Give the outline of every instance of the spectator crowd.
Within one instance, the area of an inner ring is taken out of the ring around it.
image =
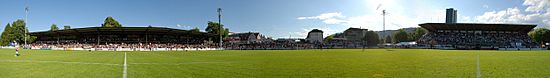
[[[531,39],[530,38],[527,34],[514,32],[510,32],[502,33],[504,32],[496,33],[486,33],[476,32],[478,33],[472,32],[431,32],[433,33],[428,33],[421,38],[417,41],[419,44],[436,45],[442,45],[463,46],[478,46],[507,48],[523,48],[538,47],[536,42]]]

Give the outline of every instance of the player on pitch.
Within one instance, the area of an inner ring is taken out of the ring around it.
[[[19,48],[20,48],[17,42],[15,40],[14,43],[13,43],[15,47],[16,51],[14,52],[16,52],[15,56],[20,56],[19,52]]]

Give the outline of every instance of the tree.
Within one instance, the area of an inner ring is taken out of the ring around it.
[[[408,33],[402,29],[399,29],[398,32],[394,33],[394,36],[393,34],[394,37],[393,36],[394,41],[394,42],[398,43],[399,42],[404,42],[409,41]]]
[[[413,41],[415,41],[419,39],[425,34],[427,30],[426,30],[423,28],[417,28],[415,32],[411,33],[410,34],[410,38],[409,39]]]
[[[110,16],[106,18],[104,22],[101,26],[104,27],[122,27],[122,25],[120,23]]]
[[[65,25],[64,28],[64,30],[69,29],[71,29],[71,26],[67,25]]]
[[[325,44],[328,43],[334,39],[335,34],[331,35],[330,35],[325,38],[324,41]]]
[[[385,42],[384,44],[387,43],[393,43],[392,40],[393,42],[392,36],[391,38],[388,34],[388,36],[386,36],[385,40],[384,38]]]
[[[27,32],[28,34],[28,31],[26,27],[26,24],[24,20],[19,19],[12,23],[12,27],[11,36],[9,37],[13,37],[13,41],[15,41],[19,43],[20,43],[24,42],[26,34]]]
[[[324,40],[322,45],[321,46],[321,50],[322,48],[322,47],[323,46],[330,43],[334,38],[336,35],[337,34],[333,34],[331,35],[330,35],[324,38],[323,40]],[[330,48],[332,48],[332,46],[327,47]]]
[[[10,24],[7,24],[1,36],[0,36],[2,40],[0,40],[0,45],[2,46],[6,46],[10,44],[8,43],[15,41],[19,43],[21,43],[25,42],[25,37],[27,37],[27,42],[32,42],[37,38],[33,36],[28,36],[27,33],[28,33],[28,29],[26,28],[26,24],[24,20],[19,19]]]
[[[29,36],[27,40],[28,43],[34,43],[32,42],[36,41],[37,37],[35,36]]]
[[[223,36],[222,34],[223,38],[225,38],[229,36],[229,29],[227,28],[226,27],[224,31],[223,32]]]
[[[59,30],[59,29],[56,24],[52,24],[50,30],[50,31],[54,31]]]
[[[378,43],[380,43],[378,34],[376,32],[372,31],[368,31],[368,33],[367,31],[364,37],[365,41],[367,41],[367,46],[377,46]]]
[[[200,29],[197,27],[194,28],[189,31],[194,32],[200,32]]]
[[[215,34],[215,36],[213,36],[209,39],[211,39],[215,42],[219,42],[220,38],[219,39],[220,33],[220,31],[221,29],[222,39],[228,36],[229,32],[229,29],[225,28],[221,28],[224,26],[216,22],[208,21],[208,25],[206,29],[204,30],[208,33]]]
[[[541,45],[545,45],[543,44],[546,43],[550,42],[550,30],[543,28],[538,28],[528,33],[528,35],[536,41],[540,43]]]
[[[10,38],[11,30],[12,28],[10,24],[8,23],[5,27],[3,32],[2,33],[0,37],[1,38],[0,45],[1,46],[5,46],[9,45],[9,42],[13,39]]]

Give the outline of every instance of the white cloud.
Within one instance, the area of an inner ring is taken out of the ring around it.
[[[525,11],[530,12],[542,12],[546,11],[546,12],[550,11],[550,1],[548,0],[525,0],[523,4],[524,5],[528,7],[525,10]]]
[[[390,13],[386,17],[386,30],[393,30],[401,28],[414,27],[418,27],[418,24],[431,22],[436,23],[443,23],[445,20],[445,9],[439,8],[424,8],[429,6],[418,6],[408,7],[402,6],[392,1],[384,1],[368,0],[368,6],[371,11],[367,11],[364,15],[354,16],[345,16],[340,12],[336,12],[322,13],[318,16],[304,17],[299,17],[296,19],[303,20],[316,20],[321,21],[325,24],[340,26],[352,27],[359,28],[359,27],[368,28],[369,30],[373,30],[378,31],[383,29],[382,22],[382,16],[380,12],[380,9],[376,10],[377,6],[383,3],[382,8],[383,9]],[[505,23],[528,24],[536,24],[540,27],[550,28],[550,5],[549,0],[526,0],[523,4],[523,6],[528,7],[524,9],[516,7],[509,8],[501,10],[486,12],[481,15],[477,16],[466,16],[458,15],[459,19],[458,22],[469,23]],[[413,8],[411,9],[419,8],[414,11],[407,11],[402,8]],[[482,8],[489,8],[489,5],[484,4]]]
[[[381,14],[382,10],[386,10],[387,13],[386,18],[386,30],[395,30],[400,28],[417,27],[419,23],[434,22],[443,22],[445,15],[445,9],[437,8],[425,8],[427,7],[431,7],[431,5],[423,5],[417,1],[399,0],[401,1],[393,0],[364,0],[365,6],[367,11],[361,15],[353,16],[347,16],[342,14],[342,12],[336,12],[322,13],[318,16],[306,17],[298,17],[299,20],[315,20],[323,22],[323,24],[327,24],[331,26],[345,26],[340,28],[348,27],[361,28],[366,28],[370,30],[378,31],[383,30],[383,17]],[[328,16],[331,14],[334,18],[319,19],[319,17],[324,15]],[[402,5],[401,3],[411,4],[415,4],[417,6],[410,6]]]
[[[476,22],[487,23],[510,23],[531,24],[537,24],[538,26],[539,27],[550,28],[550,1],[548,0],[525,0],[523,4],[523,6],[527,7],[523,10],[521,10],[517,7],[512,8],[508,8],[504,10],[498,11],[485,12],[484,14],[479,16],[474,16],[476,17],[470,20],[472,20]]]
[[[321,14],[318,16],[304,17],[298,17],[297,19],[301,20],[308,19],[315,19],[324,20],[328,19],[341,18],[346,17],[344,16],[339,12],[334,12],[332,13],[325,13]]]
[[[323,37],[325,37],[332,34],[339,32],[340,32],[342,31],[338,31],[331,28],[325,27],[315,27],[311,28],[303,28],[302,31],[297,32],[293,32],[289,33],[292,34],[293,38],[306,38],[308,34],[308,32],[309,32],[314,29],[318,29],[323,31]]]
[[[526,19],[524,14],[521,14],[521,11],[516,7],[514,8],[508,8],[508,9],[496,12],[497,11],[486,12],[482,15],[480,16],[476,16],[476,20],[479,22],[483,22],[500,23],[518,23]]]
[[[370,30],[372,30],[379,31],[384,29],[383,26],[383,16],[376,12],[369,14],[357,16],[345,16],[340,14],[342,13],[338,12],[332,12],[330,13],[323,13],[318,16],[306,17],[298,17],[299,20],[316,20],[321,21],[325,24],[332,25],[339,25],[348,27],[361,28],[366,28]],[[395,30],[400,28],[417,27],[419,23],[432,22],[436,22],[438,17],[439,18],[444,18],[444,10],[425,10],[421,11],[417,11],[416,13],[416,17],[408,17],[398,12],[392,13],[386,15],[386,30]],[[392,12],[394,11],[390,11],[388,12]],[[425,20],[428,19],[430,20]]]
[[[473,18],[469,16],[460,16],[459,14],[459,18],[461,19],[457,20],[463,23],[475,23],[475,21],[471,19],[473,19]]]
[[[327,24],[340,24],[346,22],[346,21],[341,18],[345,18],[347,17],[341,14],[343,13],[337,12],[332,12],[330,13],[324,13],[317,16],[303,17],[299,17],[296,19],[301,20],[323,20],[321,21]]]
[[[324,23],[329,24],[340,24],[346,22],[345,20],[338,19],[332,18],[331,19],[327,19],[323,20]]]
[[[321,21],[325,24],[336,25],[341,25],[351,27],[357,27],[357,28],[361,26],[368,25],[366,24],[375,20],[366,19],[368,18],[365,16],[360,16],[348,17],[343,15],[342,16],[340,12],[332,12],[330,13],[323,13],[318,16],[306,17],[298,17],[298,19],[303,20],[309,19],[310,20],[317,20]]]
[[[550,26],[550,20],[543,20],[543,24],[547,26]]]

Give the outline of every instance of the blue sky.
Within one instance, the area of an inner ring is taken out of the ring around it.
[[[19,19],[23,19],[25,15],[24,9],[27,4],[30,8],[30,13],[28,19],[28,26],[31,31],[47,31],[52,24],[56,24],[61,27],[68,24],[74,28],[100,26],[107,16],[112,16],[125,26],[148,26],[148,25],[182,29],[189,29],[197,27],[204,31],[207,21],[217,21],[217,17],[216,8],[220,7],[223,8],[223,14],[222,23],[233,32],[260,32],[267,36],[276,38],[285,37],[305,37],[308,31],[312,29],[319,29],[324,30],[326,35],[340,32],[350,27],[357,27],[366,28],[370,30],[382,30],[382,25],[380,11],[383,9],[387,10],[389,14],[386,21],[387,29],[394,29],[412,27],[418,27],[418,23],[435,22],[444,22],[444,10],[447,8],[454,8],[458,10],[458,22],[481,23],[519,23],[536,24],[540,27],[550,28],[550,4],[548,0],[440,0],[8,0],[2,0],[0,6],[0,27]]]

